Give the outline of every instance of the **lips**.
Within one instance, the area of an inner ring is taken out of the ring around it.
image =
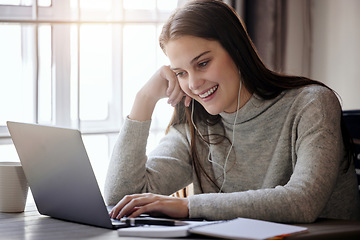
[[[202,98],[206,98],[210,96],[215,93],[218,87],[218,85],[215,86],[206,91],[201,94],[198,95]]]

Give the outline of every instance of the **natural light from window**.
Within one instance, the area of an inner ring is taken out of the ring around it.
[[[8,22],[4,19],[0,24],[0,111],[0,130],[4,129],[8,120],[60,126],[80,129],[83,133],[83,140],[100,187],[103,188],[110,155],[123,119],[129,114],[136,93],[160,66],[170,63],[158,45],[158,39],[164,20],[177,6],[177,0],[123,0],[121,6],[111,0],[98,1],[92,0],[69,1],[69,6],[60,1],[55,4],[50,0],[38,0],[38,5],[50,19],[37,23],[24,15],[25,20]],[[146,151],[152,150],[160,140],[171,118],[173,109],[164,99],[156,106],[152,120],[151,130]],[[10,139],[7,131],[0,131],[0,161],[19,161],[15,148]],[[19,17],[26,8],[31,15],[32,0],[0,0],[0,5],[12,9],[19,8]],[[86,19],[72,22],[60,17],[63,12],[62,7],[67,7],[72,14],[77,12],[78,3],[80,8],[79,14]],[[54,20],[48,10],[54,11]],[[154,17],[161,13],[161,20]],[[113,11],[114,3],[119,11]],[[14,19],[9,14],[8,19]],[[41,17],[42,11],[38,11]]]

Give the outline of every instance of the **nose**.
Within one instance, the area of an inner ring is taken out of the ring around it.
[[[189,74],[189,88],[191,91],[195,91],[197,90],[204,84],[205,80],[200,77],[200,76],[195,74],[191,74],[190,76]]]

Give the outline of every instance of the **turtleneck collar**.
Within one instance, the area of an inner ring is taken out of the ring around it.
[[[254,93],[245,105],[238,110],[238,114],[235,125],[236,124],[240,124],[248,121],[256,117],[265,111],[280,99],[283,97],[286,91],[281,92],[276,98],[268,100],[266,100]],[[220,115],[225,123],[234,124],[234,121],[236,116],[236,112],[230,113],[221,112]]]

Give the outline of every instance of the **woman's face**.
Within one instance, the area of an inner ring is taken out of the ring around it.
[[[171,68],[177,76],[180,86],[186,94],[200,103],[210,114],[215,115],[225,111],[229,113],[237,111],[237,102],[240,80],[240,75],[238,69],[230,56],[219,42],[191,36],[186,36],[170,41],[166,44],[166,52],[171,64]]]

